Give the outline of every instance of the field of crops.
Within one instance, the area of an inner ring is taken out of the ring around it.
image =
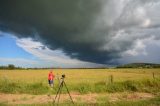
[[[62,74],[65,74],[66,76],[66,81],[69,83],[83,83],[81,82],[95,83],[100,81],[104,81],[107,80],[110,75],[113,75],[115,81],[135,80],[140,80],[145,78],[146,79],[152,79],[153,77],[153,72],[155,75],[155,77],[159,77],[160,75],[160,69],[52,69],[56,77],[58,73],[58,75],[60,78]],[[49,70],[0,70],[0,77],[1,79],[6,78],[13,81],[23,81],[28,83],[31,82],[41,81],[45,83],[46,82],[47,84],[47,78]]]
[[[158,103],[157,100],[159,101],[160,91],[160,69],[53,69],[53,73],[54,73],[56,77],[55,80],[55,84],[53,89],[48,86],[48,82],[47,78],[49,70],[0,70],[0,95],[5,94],[19,94],[40,95],[55,95],[59,85],[59,81],[58,78],[61,78],[61,75],[64,74],[66,75],[65,81],[71,93],[72,94],[77,93],[80,95],[97,94],[99,95],[111,93],[115,94],[116,93],[122,93],[122,95],[126,95],[126,93],[131,92],[139,92],[148,93],[154,95],[156,99],[156,102],[159,106],[160,101]],[[99,101],[103,103],[110,103],[103,98],[107,97],[103,95],[104,96],[97,96]],[[62,93],[66,94],[66,90],[64,88]],[[141,103],[141,101],[139,102],[139,101],[134,104],[138,103],[142,104]],[[144,106],[142,101],[142,103],[143,104],[139,106]],[[2,102],[1,100],[0,103]]]

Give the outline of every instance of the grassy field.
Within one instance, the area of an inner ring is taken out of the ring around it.
[[[48,82],[47,77],[49,70],[0,70],[0,93],[7,94],[27,94],[36,95],[55,94],[58,88],[59,83],[58,78],[59,77],[60,78],[62,74],[66,75],[65,81],[71,93],[72,92],[76,92],[82,95],[84,95],[90,93],[102,94],[104,93],[135,92],[141,92],[150,93],[154,95],[155,95],[155,101],[159,100],[160,88],[160,69],[54,69],[53,71],[56,76],[54,89],[52,89],[48,86]],[[116,101],[114,105],[117,106],[125,104],[133,103],[134,104],[140,104],[140,106],[146,106],[142,104],[145,100],[128,102],[123,100],[121,102],[117,101]],[[96,100],[99,101],[103,101],[105,102],[101,104],[109,103],[109,102],[102,98],[100,98]],[[66,93],[65,89],[64,88],[62,93]],[[76,104],[79,105],[83,105],[83,103],[81,104]],[[160,105],[158,104],[159,105],[154,105],[156,106]],[[154,72],[154,77],[153,75]]]
[[[107,80],[107,78],[111,75],[113,75],[115,81],[120,81],[133,80],[150,79],[153,77],[152,73],[154,72],[156,77],[159,77],[160,75],[160,69],[54,69],[53,72],[54,72],[56,76],[58,74],[60,78],[61,76],[59,75],[65,74],[66,76],[66,81],[69,83],[73,83],[71,84],[86,82],[91,83],[95,83],[101,81]],[[6,78],[10,80],[16,81],[19,80],[27,82],[27,83],[39,81],[46,82],[47,78],[47,77],[49,70],[0,70],[0,78]]]

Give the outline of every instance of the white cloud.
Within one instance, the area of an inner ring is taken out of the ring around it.
[[[134,45],[133,48],[130,49],[126,51],[125,52],[123,55],[126,54],[133,56],[136,56],[142,54],[143,55],[147,55],[146,49],[145,51],[146,45],[144,43],[145,40],[137,40]]]
[[[134,42],[136,44],[132,45],[134,46],[124,52],[122,55],[126,56],[127,55],[131,56],[146,55],[147,56],[148,55],[147,50],[147,46],[150,45],[155,46],[159,46],[160,48],[160,40],[156,40],[155,36],[153,35],[151,35],[151,36],[144,39],[139,39]]]
[[[149,27],[150,23],[151,25],[151,20],[150,19],[146,19],[146,21],[145,19],[142,25],[142,27]]]
[[[156,37],[152,35],[152,36],[146,39],[137,41],[137,44],[128,50],[123,53],[121,58],[116,60],[117,61],[123,64],[137,62],[142,62],[155,63],[159,63],[160,57],[159,55],[160,51],[160,40],[156,40],[155,38]]]
[[[23,48],[26,52],[30,53],[35,56],[39,58],[41,62],[43,62],[46,67],[48,66],[53,67],[97,67],[102,66],[104,65],[94,63],[86,62],[75,59],[70,58],[70,57],[65,55],[62,50],[52,50],[47,47],[41,43],[36,41],[34,41],[30,38],[25,38],[19,39],[17,38],[16,42],[19,47]]]
[[[33,67],[38,65],[40,63],[38,61],[29,59],[19,58],[4,58],[0,57],[0,64],[3,65],[13,64],[17,66],[29,67]]]
[[[32,60],[30,60],[22,58],[0,58],[0,61],[10,62],[14,63],[13,62],[17,63],[15,62],[21,62],[25,63],[36,64],[36,61]]]

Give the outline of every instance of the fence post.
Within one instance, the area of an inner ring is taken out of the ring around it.
[[[153,79],[155,79],[155,75],[153,71],[152,76],[153,74]]]
[[[113,83],[113,75],[110,75],[110,82]]]

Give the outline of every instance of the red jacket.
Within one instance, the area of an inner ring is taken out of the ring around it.
[[[51,71],[48,75],[48,80],[53,80],[55,76],[54,75]]]

